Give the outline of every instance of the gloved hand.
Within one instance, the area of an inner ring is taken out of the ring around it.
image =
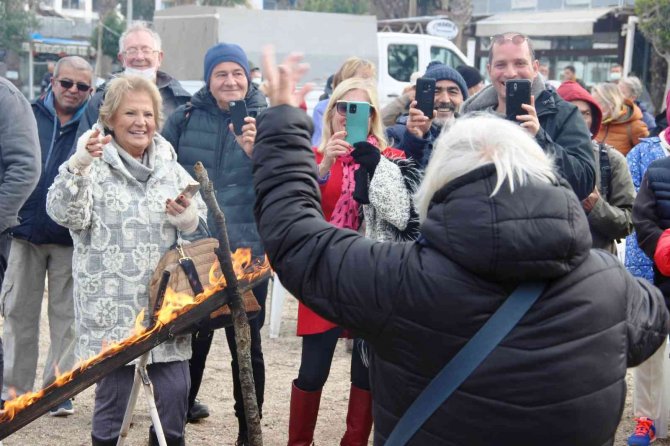
[[[68,165],[71,171],[76,172],[82,175],[87,175],[93,160],[102,156],[103,150],[103,146],[109,143],[112,139],[110,135],[104,136],[99,127],[96,123],[92,129],[86,132],[81,136],[77,142],[77,147],[75,152],[68,161]]]
[[[366,141],[360,141],[353,145],[355,149],[351,153],[352,156],[357,163],[369,173],[370,180],[373,176],[376,168],[381,158],[381,153],[379,149]]]

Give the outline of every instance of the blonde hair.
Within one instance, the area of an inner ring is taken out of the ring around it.
[[[437,140],[423,180],[415,196],[415,200],[421,223],[426,219],[429,206],[435,193],[452,181],[484,165],[491,164],[495,166],[497,177],[496,185],[490,196],[496,195],[506,180],[512,193],[516,185],[521,186],[532,180],[548,183],[557,182],[552,159],[546,154],[525,129],[516,124],[487,113],[474,113],[453,121]]]
[[[341,100],[349,92],[353,90],[360,90],[366,93],[372,106],[371,111],[371,122],[368,134],[375,137],[378,143],[378,148],[382,151],[388,147],[380,111],[376,87],[373,81],[369,79],[355,78],[351,78],[341,82],[334,90],[330,98],[323,116],[322,137],[318,150],[322,151],[334,132],[332,126],[332,120],[336,110],[336,103]]]
[[[592,96],[601,107],[603,112],[603,120],[617,118],[620,114],[624,104],[624,99],[623,95],[616,84],[610,83],[602,83],[593,87]]]
[[[130,75],[123,75],[113,79],[108,83],[105,91],[104,102],[99,111],[99,118],[101,122],[106,128],[110,128],[111,119],[117,111],[126,95],[141,92],[147,93],[151,99],[157,128],[161,126],[163,121],[162,106],[162,99],[159,91],[155,83],[142,77]]]
[[[358,73],[364,70],[369,70],[371,78],[376,78],[376,68],[374,63],[368,60],[356,57],[352,57],[347,59],[335,74],[332,83],[333,89],[337,87],[342,81],[355,77],[362,77]]]

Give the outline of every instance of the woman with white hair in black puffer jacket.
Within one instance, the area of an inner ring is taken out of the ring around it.
[[[633,278],[613,255],[593,249],[586,216],[570,186],[556,174],[551,160],[521,127],[493,116],[462,117],[439,139],[417,198],[423,233],[419,242],[379,243],[324,222],[320,207],[315,165],[310,151],[310,119],[293,105],[290,63],[285,65],[281,75],[267,63],[271,102],[275,105],[260,116],[253,158],[257,221],[271,264],[288,290],[321,316],[359,332],[371,345],[370,368],[376,445],[384,444],[399,419],[427,385],[504,302],[518,284],[530,281],[546,281],[544,292],[516,326],[412,438],[410,445],[611,445],[624,406],[626,368],[637,365],[663,345],[669,329],[669,316],[660,291],[647,282]]]

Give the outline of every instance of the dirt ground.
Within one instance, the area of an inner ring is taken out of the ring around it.
[[[269,315],[263,330],[263,345],[266,367],[266,389],[262,425],[265,446],[286,445],[291,382],[296,377],[300,358],[300,340],[295,335],[297,304],[293,298],[287,298],[283,310],[280,338],[270,339],[268,335]],[[210,407],[211,416],[196,424],[187,424],[187,444],[195,446],[226,446],[234,444],[237,433],[237,422],[234,416],[229,353],[223,332],[216,332],[199,398]],[[67,418],[55,418],[45,415],[4,440],[4,446],[60,446],[89,445],[94,385],[77,396],[75,400],[75,414]],[[320,446],[337,446],[344,430],[348,397],[350,356],[346,351],[344,341],[340,341],[336,351],[329,379],[322,396],[321,407],[315,435],[316,444]],[[135,412],[134,422],[127,444],[133,446],[146,445],[150,419],[147,406],[141,393]],[[633,428],[632,409],[630,402],[632,377],[630,371],[628,377],[629,387],[628,398],[622,422],[619,427],[615,445],[624,445]],[[44,317],[41,324],[40,361],[38,368],[38,382],[46,355],[48,326]],[[654,442],[659,446],[670,446],[670,439]]]

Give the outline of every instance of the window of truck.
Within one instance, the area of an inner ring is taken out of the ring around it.
[[[411,44],[389,44],[387,48],[388,59],[388,74],[394,79],[401,82],[409,82],[411,74],[416,71],[418,71],[419,53],[418,46]]]
[[[456,68],[461,65],[465,64],[456,54],[449,49],[445,47],[435,46],[431,46],[431,61],[437,60],[452,68]]]

